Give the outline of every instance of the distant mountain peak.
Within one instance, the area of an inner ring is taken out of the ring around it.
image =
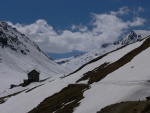
[[[121,40],[121,44],[124,45],[125,45],[136,42],[137,40],[142,38],[140,35],[136,34],[134,30],[132,30],[132,31],[128,33],[126,37]]]
[[[146,37],[150,35],[150,31],[144,30],[133,30],[127,34],[125,38],[122,39],[122,44],[124,45],[128,44],[133,43]]]

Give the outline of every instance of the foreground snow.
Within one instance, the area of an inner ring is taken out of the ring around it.
[[[2,113],[12,113],[10,112],[17,113],[25,113],[29,111],[35,107],[42,101],[43,101],[44,98],[48,97],[48,96],[60,91],[62,88],[67,86],[69,84],[67,83],[58,81],[54,81],[52,82],[51,82],[39,87],[39,88],[33,90],[33,91],[26,93],[25,91],[22,93],[7,100],[5,104],[0,105],[0,109]],[[55,87],[51,87],[53,86],[55,85]]]

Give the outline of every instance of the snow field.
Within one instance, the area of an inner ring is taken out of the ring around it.
[[[84,95],[85,97],[81,102],[80,106],[77,108],[76,109],[74,113],[84,113],[82,112],[91,113],[95,113],[104,107],[112,104],[124,101],[131,101],[144,100],[147,98],[144,98],[150,95],[150,84],[148,81],[150,78],[149,70],[150,64],[148,61],[150,61],[150,48],[147,49],[135,57],[132,61],[128,63],[124,66],[113,72],[99,82],[97,83],[92,84],[90,89],[84,92]],[[130,67],[135,66],[132,68]]]

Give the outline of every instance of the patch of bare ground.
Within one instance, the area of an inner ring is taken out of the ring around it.
[[[19,94],[24,91],[26,91],[24,90],[22,91],[20,91],[6,96],[2,97],[0,97],[0,104],[1,104],[5,103],[7,99],[13,96],[15,96]]]
[[[80,103],[79,101],[84,98],[83,93],[83,92],[89,88],[89,85],[83,84],[70,84],[59,92],[47,98],[42,102],[35,108],[28,113],[72,113],[75,107],[76,109],[77,105],[78,107]]]
[[[131,101],[127,102],[123,102],[108,106],[102,109],[98,112],[96,113],[150,113],[150,101]]]
[[[132,59],[143,51],[147,49],[149,46],[150,48],[150,38],[149,38],[145,40],[142,45],[128,53],[124,56],[115,62],[108,65],[108,63],[105,63],[96,68],[97,71],[95,71],[95,69],[84,74],[85,75],[76,82],[79,82],[85,80],[89,80],[88,83],[91,84],[94,82],[98,82],[99,81],[105,77],[109,74],[118,69],[132,60]]]
[[[41,84],[41,85],[36,86],[26,91],[25,93],[27,93],[43,85],[45,84]]]

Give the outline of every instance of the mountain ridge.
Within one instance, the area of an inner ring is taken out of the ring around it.
[[[150,31],[144,30],[133,30],[130,32],[123,38],[111,43],[105,43],[101,45],[101,47],[90,52],[84,54],[80,56],[75,58],[73,57],[61,59],[55,60],[55,62],[62,65],[67,68],[71,70],[72,68],[74,72],[76,70],[79,68],[83,65],[92,60],[93,59],[94,59],[109,52],[121,47],[124,46],[128,45],[142,39],[150,34]]]

